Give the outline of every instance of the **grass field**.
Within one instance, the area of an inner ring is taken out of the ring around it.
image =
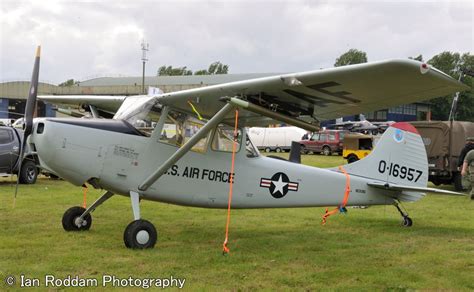
[[[430,195],[418,202],[405,205],[414,221],[414,227],[401,228],[399,214],[393,206],[370,207],[366,209],[349,208],[348,215],[333,215],[325,226],[321,226],[321,217],[325,208],[246,210],[233,210],[230,234],[230,255],[222,257],[221,250],[227,211],[183,207],[144,201],[142,205],[142,217],[154,223],[159,233],[158,243],[153,250],[129,250],[124,247],[122,238],[124,229],[133,218],[128,198],[116,196],[94,211],[92,228],[89,232],[65,233],[61,225],[61,218],[65,209],[82,203],[82,190],[65,182],[42,178],[34,186],[21,186],[16,208],[12,209],[14,187],[7,178],[0,181],[0,290],[9,288],[2,282],[7,275],[34,277],[42,279],[48,273],[60,278],[69,275],[100,279],[105,273],[119,277],[154,278],[173,276],[186,279],[185,286],[188,290],[330,290],[401,291],[421,289],[474,290],[474,202],[465,197]],[[342,163],[342,158],[304,155],[303,163],[328,167]],[[98,197],[101,192],[94,190],[88,193],[89,202]]]

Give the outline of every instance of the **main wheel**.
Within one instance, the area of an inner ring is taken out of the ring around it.
[[[403,219],[403,221],[402,225],[405,227],[411,227],[413,224],[413,222],[411,218],[407,216],[406,215]]]
[[[138,249],[153,248],[157,240],[157,232],[153,224],[146,220],[139,219],[132,222],[127,226],[124,232],[124,243],[127,248]]]
[[[331,154],[331,150],[328,146],[324,146],[322,150],[322,154],[326,156],[332,155]]]
[[[90,214],[86,215],[83,220],[79,220],[80,216],[87,210],[82,207],[76,206],[68,209],[64,214],[62,218],[62,224],[65,231],[80,231],[89,230],[91,226],[92,222],[92,218]]]
[[[29,160],[24,160],[21,167],[21,171],[19,173],[19,182],[23,184],[34,184],[36,181],[38,174],[38,169],[33,161]]]

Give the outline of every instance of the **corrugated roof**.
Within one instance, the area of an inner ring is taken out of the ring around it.
[[[198,84],[211,85],[243,80],[263,77],[275,75],[279,75],[281,73],[250,73],[248,74],[229,74],[207,75],[170,76],[161,76],[145,77],[145,85],[148,86],[173,85],[194,85]],[[80,82],[78,86],[105,86],[142,85],[142,77],[101,77]]]

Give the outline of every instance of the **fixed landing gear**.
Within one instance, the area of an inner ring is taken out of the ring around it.
[[[153,248],[157,241],[157,236],[158,234],[153,224],[146,220],[140,219],[139,193],[131,191],[130,193],[131,203],[133,211],[134,219],[125,229],[123,237],[126,248],[137,249],[142,249]],[[79,206],[72,207],[65,212],[62,219],[62,224],[65,231],[84,231],[90,229],[92,222],[92,217],[90,213],[94,211],[96,207],[97,207],[114,195],[112,192],[107,192],[86,209]]]
[[[157,241],[157,232],[153,224],[147,220],[143,220],[140,218],[139,195],[137,192],[130,191],[130,195],[131,201],[134,217],[135,220],[130,223],[126,228],[123,237],[126,248],[139,249],[153,248]]]
[[[401,205],[399,201],[395,201],[394,205],[397,209],[403,218],[402,222],[402,226],[406,227],[410,227],[413,225],[413,221],[412,220],[408,215],[407,213],[403,211],[400,207]]]

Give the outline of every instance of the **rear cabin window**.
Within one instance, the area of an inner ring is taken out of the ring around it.
[[[325,134],[320,134],[319,141],[327,141],[327,136],[329,135]]]
[[[220,123],[216,129],[211,145],[211,149],[217,151],[228,152],[232,152],[234,137],[234,128]],[[242,133],[241,129],[238,129],[237,138],[236,152],[240,151],[240,148]]]
[[[329,137],[329,141],[335,141],[336,139],[336,134],[335,133],[331,133],[327,136]]]

